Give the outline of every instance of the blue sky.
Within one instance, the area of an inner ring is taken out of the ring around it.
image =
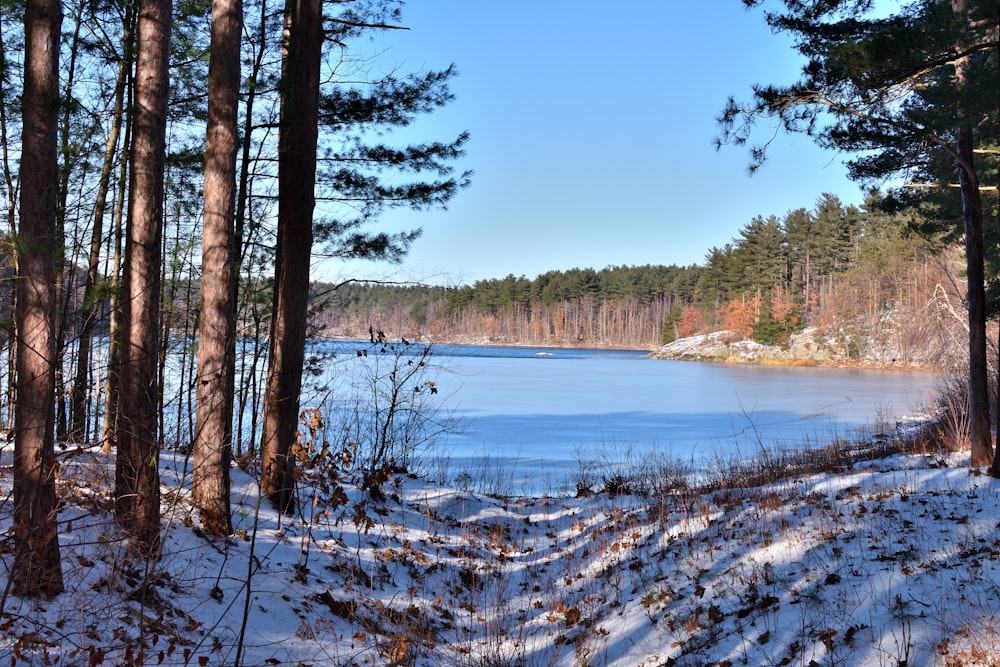
[[[455,285],[514,274],[533,278],[544,271],[613,265],[702,264],[709,248],[726,244],[756,215],[780,215],[800,206],[811,207],[820,194],[829,191],[848,203],[860,203],[861,189],[846,178],[845,155],[819,150],[808,137],[779,134],[772,143],[769,161],[754,177],[746,174],[747,152],[736,146],[715,151],[716,118],[730,95],[746,100],[754,83],[790,83],[797,78],[801,62],[787,37],[770,33],[759,10],[748,12],[739,0],[638,0],[619,4],[554,0],[510,0],[502,4],[470,0],[412,0],[403,8],[403,21],[410,29],[379,37],[372,47],[380,51],[379,67],[411,71],[455,65],[460,74],[452,86],[456,101],[411,128],[417,140],[449,139],[465,129],[472,133],[467,153],[458,168],[475,170],[472,186],[459,194],[446,211],[419,213],[400,211],[385,215],[377,228],[389,231],[422,227],[424,232],[401,267],[368,262],[318,265],[319,278],[384,278]],[[774,134],[774,127],[757,127],[754,137],[763,142]]]

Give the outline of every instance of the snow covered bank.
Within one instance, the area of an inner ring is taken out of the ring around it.
[[[1000,649],[1000,482],[967,468],[967,456],[903,455],[856,465],[848,472],[807,475],[756,488],[679,492],[655,498],[598,495],[577,499],[500,499],[477,496],[406,476],[393,477],[382,486],[386,499],[377,503],[346,474],[329,465],[306,471],[299,491],[304,514],[284,519],[260,502],[254,477],[234,469],[235,536],[225,539],[207,537],[188,500],[189,466],[181,454],[163,453],[165,555],[157,564],[128,561],[111,515],[112,459],[92,449],[63,452],[60,523],[67,593],[43,603],[4,597],[0,630],[0,663],[18,665],[69,664],[96,665],[567,665],[990,665]],[[0,450],[0,530],[10,528],[11,445]],[[0,544],[3,572],[12,560],[10,537]]]

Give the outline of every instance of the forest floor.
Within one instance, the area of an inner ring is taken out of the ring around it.
[[[234,536],[223,538],[205,535],[190,501],[190,462],[183,452],[165,451],[161,459],[163,494],[163,555],[157,563],[130,561],[112,517],[113,458],[95,448],[62,448],[60,536],[66,593],[47,601],[0,598],[0,665],[311,665],[514,666],[797,665],[947,666],[1000,665],[1000,589],[1000,481],[969,467],[967,455],[899,454],[751,487],[708,489],[681,488],[656,496],[592,494],[581,498],[500,498],[479,496],[401,474],[383,479],[378,492],[328,458],[302,469],[296,516],[284,518],[262,502],[254,474],[233,468]],[[5,584],[11,563],[11,449],[9,442],[0,448],[0,571]]]

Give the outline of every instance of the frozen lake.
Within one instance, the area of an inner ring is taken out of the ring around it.
[[[443,406],[466,422],[462,433],[447,436],[433,454],[446,457],[453,470],[467,470],[474,475],[500,471],[534,487],[558,484],[579,467],[580,458],[607,456],[630,448],[642,452],[654,449],[691,464],[737,454],[752,455],[761,445],[786,446],[820,445],[836,439],[861,438],[878,424],[893,426],[897,420],[927,412],[936,375],[918,372],[733,365],[647,359],[646,351],[623,351],[442,345],[433,347],[432,378],[444,398]],[[348,371],[358,348],[371,345],[340,341],[316,342],[314,352],[335,353],[339,363],[326,366],[340,375]]]

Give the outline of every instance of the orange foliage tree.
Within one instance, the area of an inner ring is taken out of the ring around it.
[[[743,339],[752,337],[754,324],[756,323],[759,304],[759,296],[750,299],[742,298],[733,299],[721,307],[718,314],[723,328]]]
[[[770,307],[773,318],[790,330],[798,329],[800,322],[796,305],[786,289],[779,285],[773,288],[770,294]]]
[[[704,327],[703,319],[700,312],[693,306],[690,305],[685,308],[677,325],[677,335],[680,339],[692,336],[701,331]]]

